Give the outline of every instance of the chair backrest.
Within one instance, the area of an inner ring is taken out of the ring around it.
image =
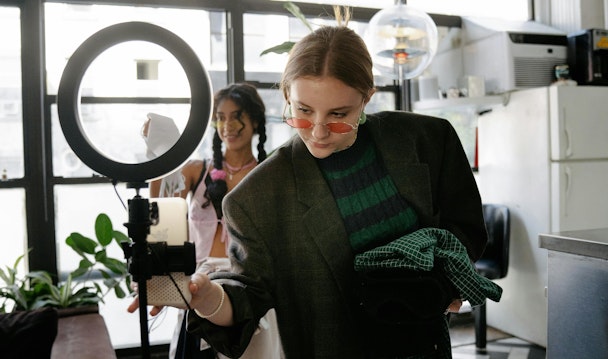
[[[488,243],[481,257],[475,264],[479,273],[491,279],[496,279],[503,278],[507,275],[509,262],[510,221],[510,214],[507,206],[499,204],[483,204],[483,214],[488,234]]]

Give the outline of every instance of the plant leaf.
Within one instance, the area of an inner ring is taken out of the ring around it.
[[[95,261],[104,263],[102,262],[107,258],[107,253],[105,249],[103,249],[95,253]]]
[[[276,54],[288,53],[292,49],[295,44],[296,43],[291,41],[287,41],[281,44],[267,49],[260,53],[260,56],[270,53],[278,53]]]
[[[300,9],[297,5],[291,2],[287,2],[284,4],[284,8],[301,21],[311,32],[313,31],[312,27],[305,17],[301,10]]]
[[[83,257],[85,256],[84,253],[90,254],[94,254],[97,246],[97,243],[91,239],[80,234],[81,233],[73,232],[66,239],[66,244],[72,248]]]
[[[125,262],[112,258],[107,257],[102,261],[100,261],[106,268],[117,274],[124,275],[128,273],[128,270]]]
[[[122,242],[127,242],[127,244],[130,240],[128,236],[122,232],[115,230],[113,232],[113,236],[116,241],[120,246]]]
[[[95,230],[96,236],[101,246],[105,247],[112,241],[113,237],[113,232],[114,232],[110,218],[104,213],[102,213],[97,216],[95,223]]]
[[[126,297],[126,293],[122,289],[120,286],[121,285],[117,285],[115,286],[114,287],[114,292],[117,297],[117,298],[121,299]]]
[[[93,267],[95,265],[91,261],[86,258],[83,258],[79,263],[79,267],[72,272],[71,271],[71,276],[74,278],[78,278],[89,272]]]

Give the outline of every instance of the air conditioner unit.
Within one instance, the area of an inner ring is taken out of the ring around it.
[[[548,86],[555,80],[554,65],[567,64],[567,34],[553,28],[534,22],[501,22],[497,20],[467,18],[463,18],[464,45],[463,52],[464,75],[484,76],[486,93],[491,94],[498,94],[519,89]]]

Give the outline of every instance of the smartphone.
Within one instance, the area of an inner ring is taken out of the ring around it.
[[[151,243],[162,242],[166,242],[170,246],[183,246],[188,240],[187,204],[185,199],[178,197],[173,197],[169,198],[151,198],[150,201],[151,206],[155,203],[158,209],[158,217],[150,227],[150,232],[147,238],[147,242]],[[147,282],[147,304],[157,306],[169,306],[186,309],[191,299],[191,294],[189,288],[190,275],[187,275],[182,272],[171,272],[170,275],[154,275]],[[196,262],[194,252],[189,260]]]

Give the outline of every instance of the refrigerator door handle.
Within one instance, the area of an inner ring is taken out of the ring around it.
[[[572,177],[572,172],[570,166],[565,166],[564,172],[565,176],[565,184],[564,205],[564,217],[568,217],[568,200],[570,196],[571,185]]]
[[[566,146],[565,153],[565,157],[568,158],[572,157],[573,153],[572,148],[570,131],[568,129],[566,115],[566,108],[562,106],[562,112],[563,126],[565,138]]]

